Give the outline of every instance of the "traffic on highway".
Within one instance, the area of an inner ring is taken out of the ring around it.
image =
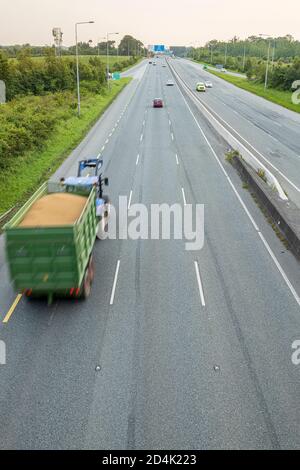
[[[300,448],[300,159],[300,114],[232,84],[191,57],[178,55],[161,46],[144,50],[139,60],[116,75],[108,74],[108,53],[103,71],[107,96],[120,82],[125,84],[74,142],[42,175],[0,218],[0,450],[89,450],[130,451],[195,450],[275,450]],[[80,79],[70,121],[60,122],[61,139],[94,109],[89,87]],[[77,62],[79,72],[88,76],[87,65]],[[22,173],[26,181],[29,169]],[[27,168],[34,163],[31,155]]]

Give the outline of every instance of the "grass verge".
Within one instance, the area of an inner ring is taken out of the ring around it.
[[[130,81],[130,78],[125,78],[111,83],[110,91],[102,95],[87,93],[82,97],[81,108],[81,118],[77,117],[75,109],[74,114],[68,119],[58,122],[54,133],[50,135],[42,151],[36,151],[29,152],[18,158],[12,163],[10,163],[9,168],[0,173],[0,214],[3,214],[13,206],[20,205],[36,190],[39,185],[53,174],[63,161],[80,142],[94,124],[117,96]]]
[[[283,91],[275,89],[269,88],[265,91],[264,84],[260,84],[248,81],[248,80],[230,75],[228,75],[221,73],[208,69],[210,73],[219,77],[226,81],[231,83],[238,87],[257,95],[266,99],[272,102],[280,105],[290,110],[300,113],[300,105],[295,104],[291,102],[292,93],[288,91]]]

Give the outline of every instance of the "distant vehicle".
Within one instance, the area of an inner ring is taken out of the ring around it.
[[[205,87],[208,88],[212,88],[213,86],[212,82],[210,81],[206,81],[205,83]]]
[[[149,64],[152,64],[152,61],[149,61]]]
[[[166,64],[162,64],[162,67],[166,67]]]
[[[206,90],[205,84],[202,82],[198,82],[196,86],[196,91],[203,92],[207,91]]]
[[[221,70],[221,72],[226,73],[228,71],[223,67]]]
[[[153,100],[153,108],[163,108],[163,100],[159,98],[157,98]]]
[[[173,81],[169,79],[166,84],[166,86],[174,86],[174,82]]]
[[[155,66],[156,66],[156,62],[153,62],[152,65]]]

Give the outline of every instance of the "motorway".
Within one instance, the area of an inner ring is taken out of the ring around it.
[[[177,59],[171,63],[194,92],[196,82],[210,80],[213,84],[213,88],[199,98],[207,105],[236,132],[243,141],[268,168],[278,179],[288,194],[293,190],[296,195],[294,201],[300,206],[300,114],[291,111],[232,85],[224,80],[204,70],[202,65],[187,60]]]
[[[119,195],[127,196],[131,203],[205,204],[205,246],[199,251],[185,251],[185,240],[99,240],[95,247],[96,276],[90,298],[86,301],[56,300],[50,308],[44,300],[28,300],[23,298],[10,310],[16,296],[9,279],[3,255],[3,237],[0,241],[0,340],[5,341],[7,350],[7,365],[0,365],[0,448],[19,449],[263,449],[300,448],[300,367],[292,363],[292,342],[300,338],[300,287],[299,264],[276,236],[231,166],[223,159],[227,147],[178,85],[165,87],[171,73],[158,59],[156,68],[144,61],[134,69],[134,78],[58,171],[54,178],[74,173],[79,159],[99,155],[103,157],[106,176],[110,179],[109,194],[113,204],[117,204]],[[188,62],[174,60],[177,69],[192,83],[196,70]],[[231,96],[224,82],[224,100],[217,105],[216,89],[208,90],[206,98],[223,109]],[[246,108],[235,97],[229,107],[242,111],[240,119],[235,118],[236,126],[244,124]],[[265,137],[268,146],[276,144],[260,125],[256,142],[258,146]],[[281,131],[280,139],[294,162],[293,145]],[[281,124],[296,138],[296,119]],[[162,97],[166,106],[162,109],[152,109],[152,98]],[[281,121],[277,114],[268,125],[276,132],[273,121]],[[257,110],[257,120],[261,123],[263,111]],[[292,175],[298,184],[299,173]]]

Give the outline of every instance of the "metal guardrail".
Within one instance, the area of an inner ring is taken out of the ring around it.
[[[14,210],[16,206],[14,206],[4,213],[0,215],[0,223]]]

